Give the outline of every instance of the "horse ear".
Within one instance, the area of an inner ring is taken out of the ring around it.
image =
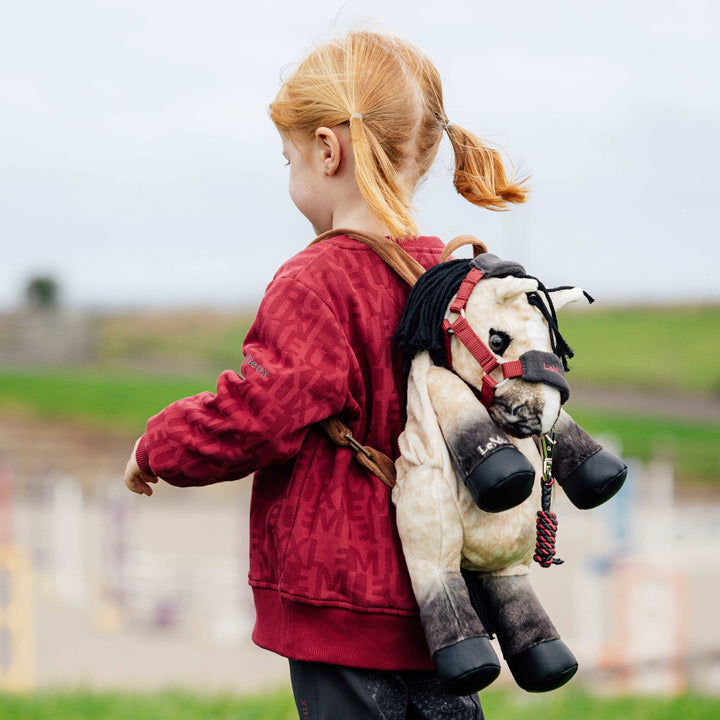
[[[498,303],[503,304],[509,302],[520,295],[537,290],[538,286],[537,281],[531,278],[522,278],[509,276],[499,279],[496,288],[496,299]]]
[[[560,310],[567,305],[578,301],[585,297],[584,291],[578,287],[573,287],[571,288],[566,288],[550,291],[550,296],[556,310]]]

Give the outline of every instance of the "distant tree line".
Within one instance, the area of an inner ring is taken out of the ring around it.
[[[56,280],[50,276],[34,276],[28,282],[25,291],[25,296],[26,304],[32,308],[37,309],[55,309],[59,304],[59,286]]]

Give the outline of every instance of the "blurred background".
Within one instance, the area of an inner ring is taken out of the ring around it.
[[[151,500],[128,493],[121,482],[126,459],[147,418],[175,399],[212,388],[220,370],[240,367],[242,339],[276,267],[311,241],[313,231],[288,200],[280,141],[266,114],[284,72],[315,42],[356,26],[395,32],[416,41],[442,72],[448,117],[504,149],[533,191],[528,205],[495,214],[472,207],[453,192],[447,142],[415,199],[422,230],[449,239],[460,233],[476,234],[498,255],[519,260],[549,285],[579,284],[598,299],[594,306],[565,313],[560,327],[574,349],[569,410],[585,429],[621,454],[631,467],[626,487],[608,506],[582,513],[558,496],[558,554],[567,561],[562,567],[533,570],[535,588],[582,665],[577,682],[596,691],[677,694],[690,690],[720,696],[720,626],[714,618],[720,594],[720,310],[718,209],[720,6],[708,0],[584,3],[569,2],[372,2],[258,3],[85,0],[4,0],[0,7],[0,513],[0,690],[183,688],[240,692],[287,686],[285,661],[251,646],[252,602],[246,583],[249,479],[194,491],[161,486]]]

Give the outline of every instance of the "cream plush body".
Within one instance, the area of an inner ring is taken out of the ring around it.
[[[511,509],[497,513],[488,513],[479,508],[463,483],[459,482],[441,430],[440,421],[446,426],[472,420],[484,409],[462,380],[447,370],[433,365],[428,353],[424,351],[413,360],[408,387],[408,417],[405,430],[400,439],[401,455],[397,462],[397,484],[393,492],[393,500],[397,507],[397,522],[416,595],[433,583],[429,576],[445,573],[449,567],[459,572],[461,562],[466,569],[499,574],[527,574],[535,546],[535,518],[540,506],[540,485],[535,483],[530,497]],[[521,439],[510,436],[508,440],[530,459],[537,473],[541,474],[541,459],[532,438]],[[443,560],[436,565],[427,563],[426,559],[437,555]]]
[[[560,383],[530,382],[523,376],[504,380],[502,368],[490,370],[498,384],[488,408],[478,398],[485,370],[456,334],[450,334],[448,369],[438,362],[442,337],[427,350],[413,337],[418,325],[432,317],[432,313],[413,314],[424,275],[411,295],[399,335],[406,352],[412,357],[408,379],[407,424],[399,440],[400,456],[396,463],[397,483],[392,495],[397,511],[397,524],[427,639],[440,677],[451,691],[461,694],[477,691],[496,678],[500,668],[488,637],[494,632],[517,683],[529,691],[546,691],[568,682],[577,668],[577,661],[563,642],[530,586],[528,570],[536,548],[536,516],[541,507],[542,458],[536,441],[557,423],[559,468],[569,496],[579,507],[591,507],[608,499],[622,484],[625,466],[590,439],[561,408]],[[499,362],[514,361],[535,353],[543,359],[556,358],[547,316],[527,299],[538,292],[538,281],[525,276],[484,277],[473,289],[462,312],[478,337],[496,350]],[[499,457],[521,458],[530,481],[515,499],[505,494],[501,511],[490,512],[482,508],[487,471]],[[581,290],[574,288],[544,294],[557,309],[584,296]],[[430,322],[452,321],[455,316],[444,302],[445,312]],[[437,285],[444,269],[434,269],[425,274]],[[449,287],[457,292],[457,277]]]

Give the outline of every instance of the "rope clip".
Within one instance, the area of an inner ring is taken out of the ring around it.
[[[554,481],[554,478],[552,474],[552,458],[547,457],[543,459],[543,482],[548,485],[552,485]]]

